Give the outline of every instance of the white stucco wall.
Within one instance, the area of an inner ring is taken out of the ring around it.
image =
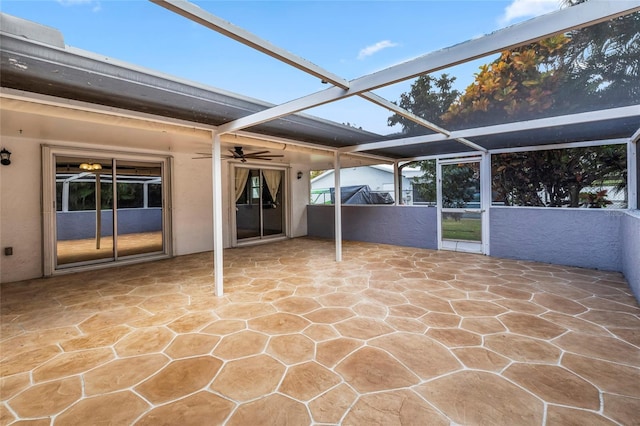
[[[35,140],[23,138],[14,138],[3,136],[0,145],[11,152],[11,164],[7,166],[0,166],[0,282],[7,282],[38,277],[42,275],[42,256],[41,183],[41,165],[40,142]],[[13,256],[4,255],[4,247],[13,247]]]
[[[199,160],[193,160],[191,155],[178,153],[173,155],[172,198],[172,211],[173,233],[174,254],[182,255],[212,250],[213,246],[212,191],[212,178],[210,160],[203,159]],[[223,173],[223,181],[226,181],[227,173]]]
[[[291,226],[291,237],[298,237],[307,235],[307,205],[309,204],[310,188],[309,170],[306,165],[298,164],[291,164],[289,177],[291,198],[290,220]],[[299,171],[303,173],[302,179],[298,179],[297,175]]]
[[[69,146],[86,149],[95,149],[96,145],[87,145],[62,141],[3,137],[1,145],[12,152],[11,166],[0,166],[0,282],[9,282],[41,277],[43,272],[43,251],[41,193],[42,180],[41,155],[41,145]],[[173,254],[182,255],[213,250],[212,190],[211,160],[193,160],[193,154],[155,151],[149,153],[172,156],[172,196]],[[307,208],[310,188],[308,167],[302,164],[291,164],[288,183],[290,199],[289,219],[292,238],[307,235]],[[230,189],[229,162],[222,163],[223,211],[223,242],[225,247],[230,247],[232,234],[231,223],[232,206]],[[4,247],[13,247],[14,255],[4,256]],[[303,171],[303,178],[297,179],[297,171]]]

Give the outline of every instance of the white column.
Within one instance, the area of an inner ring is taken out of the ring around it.
[[[212,151],[212,180],[213,202],[213,226],[214,248],[214,277],[215,295],[219,297],[223,296],[223,225],[222,214],[223,210],[222,203],[222,176],[221,167],[222,167],[221,146],[220,135],[213,131],[212,138],[213,138]]]
[[[342,262],[342,230],[341,209],[342,205],[341,200],[340,167],[340,153],[335,150],[334,157],[334,186],[335,190],[334,193],[335,223],[335,236],[336,258],[336,262]]]
[[[630,140],[627,145],[627,187],[628,209],[636,209],[640,208],[638,201],[639,181],[639,172],[640,174],[638,156],[638,137],[634,140]]]
[[[400,184],[402,180],[402,176],[400,176],[400,171],[398,161],[394,161],[394,200],[394,204],[397,206],[401,204],[402,197],[402,193],[400,190]]]
[[[482,226],[481,233],[483,254],[490,255],[490,223],[489,219],[492,200],[491,160],[491,154],[484,152],[481,157],[480,168],[481,196],[481,222]]]
[[[62,211],[64,212],[68,212],[69,210],[69,182],[70,181],[66,180],[62,183]]]
[[[148,201],[149,195],[148,197],[149,187],[149,183],[147,182],[146,181],[143,185],[143,208],[147,209],[148,207]]]

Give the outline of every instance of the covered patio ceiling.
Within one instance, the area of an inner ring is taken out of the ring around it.
[[[629,138],[640,129],[640,106],[636,103],[584,112],[517,122],[501,122],[496,125],[450,130],[442,128],[410,113],[371,91],[508,49],[524,45],[540,39],[640,11],[640,1],[610,2],[589,2],[560,10],[458,45],[431,53],[381,71],[348,81],[217,17],[189,2],[153,0],[159,5],[314,76],[331,85],[326,89],[280,105],[275,105],[126,64],[67,46],[61,32],[7,15],[2,15],[1,85],[3,97],[19,102],[34,94],[105,107],[102,113],[163,118],[179,127],[189,127],[197,140],[198,130],[215,131],[219,135],[261,135],[268,139],[363,156],[369,161],[388,162],[415,159],[437,155],[563,143]],[[352,97],[359,97],[421,125],[425,134],[408,137],[402,134],[382,135],[300,113],[320,105],[340,101]],[[211,142],[205,138],[192,146],[207,149]]]

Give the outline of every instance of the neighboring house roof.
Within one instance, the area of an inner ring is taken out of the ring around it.
[[[393,176],[394,172],[394,167],[391,165],[381,164],[379,165],[372,165],[356,167],[351,167],[343,169],[341,173],[343,174],[347,173],[352,170],[357,169],[362,169],[369,168],[387,173]],[[411,168],[407,167],[402,170],[402,174],[404,178],[409,179],[415,177],[420,176],[424,173],[418,168]],[[311,180],[312,185],[318,181],[326,178],[334,174],[334,170],[332,169],[325,171],[312,179]]]

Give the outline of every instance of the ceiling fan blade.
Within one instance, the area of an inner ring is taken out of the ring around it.
[[[256,151],[258,152],[254,152],[246,153],[245,156],[253,156],[258,155],[267,154],[270,152],[268,151]]]
[[[204,157],[192,157],[192,159],[210,159],[213,157],[208,156],[210,157],[202,156]]]
[[[284,155],[277,155],[273,154],[275,155],[260,155],[256,156],[250,155],[252,156],[247,156],[247,158],[277,158],[284,157]]]

